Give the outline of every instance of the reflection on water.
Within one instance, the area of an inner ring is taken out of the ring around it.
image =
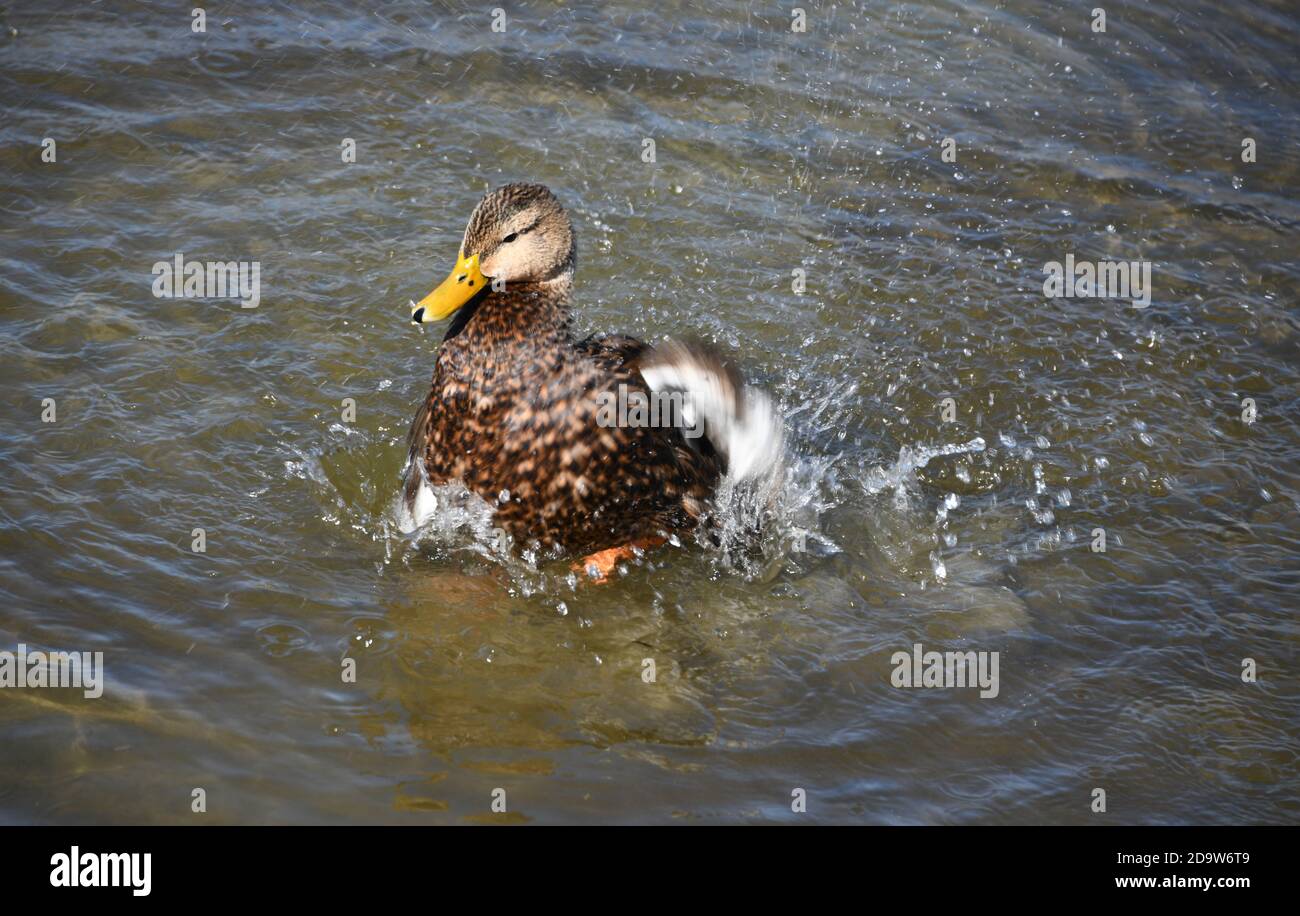
[[[128,3],[6,12],[0,47],[0,260],[3,498],[0,502],[0,645],[104,652],[108,688],[97,701],[68,690],[0,689],[0,820],[190,822],[192,788],[207,790],[206,821],[589,822],[1294,822],[1299,814],[1296,596],[1300,591],[1300,320],[1296,315],[1297,17],[1285,3],[1159,3],[1111,13],[1105,34],[1080,10],[1025,4],[844,5],[810,11],[807,32],[791,32],[788,12],[745,5],[526,4],[495,34],[486,12],[459,5],[230,7],[194,35],[187,14]],[[788,475],[753,538],[757,506],[723,502],[719,538],[655,550],[608,587],[578,586],[565,559],[496,554],[483,510],[449,495],[435,530],[404,535],[393,512],[409,417],[426,390],[439,335],[408,326],[406,302],[448,269],[470,208],[485,188],[516,178],[546,182],[570,208],[579,235],[577,330],[712,337],[778,398],[789,425]],[[1000,652],[1000,693],[891,688],[891,654],[914,646]],[[150,266],[179,252],[193,259],[260,261],[261,303],[153,297]],[[1152,303],[1043,296],[1043,264],[1066,259],[1150,261]],[[790,812],[793,788],[808,790],[808,815]],[[1108,812],[1091,813],[1092,788],[1107,789]],[[491,812],[493,789],[506,789],[508,814]]]

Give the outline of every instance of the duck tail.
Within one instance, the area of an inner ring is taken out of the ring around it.
[[[703,437],[726,462],[726,479],[735,484],[748,481],[767,482],[779,474],[783,461],[784,430],[781,415],[766,392],[745,383],[739,372],[721,358],[715,349],[705,343],[667,340],[651,349],[640,361],[641,374],[652,392],[682,394],[684,428],[701,430]]]

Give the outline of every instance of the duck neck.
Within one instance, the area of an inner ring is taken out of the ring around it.
[[[569,338],[568,292],[571,285],[571,276],[564,275],[553,279],[536,283],[509,284],[499,291],[489,289],[458,314],[444,337],[443,346],[478,353],[553,345]]]

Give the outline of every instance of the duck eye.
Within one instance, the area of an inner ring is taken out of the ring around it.
[[[518,232],[512,232],[503,238],[502,243],[508,243],[512,242],[518,238]]]

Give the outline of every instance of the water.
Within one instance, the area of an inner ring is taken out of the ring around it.
[[[1052,823],[1294,822],[1300,817],[1297,596],[1300,592],[1300,319],[1297,315],[1298,19],[1290,3],[1159,3],[1109,11],[1106,33],[1093,33],[1086,9],[1013,2],[808,6],[808,32],[792,33],[788,11],[760,5],[512,4],[505,34],[470,5],[225,5],[194,35],[186,10],[139,4],[19,4],[0,22],[0,368],[4,494],[0,502],[0,645],[104,652],[108,686],[99,700],[71,690],[0,689],[0,820],[20,822],[684,822]],[[744,507],[723,507],[723,546],[669,545],[605,587],[573,586],[567,562],[495,554],[480,507],[450,500],[434,531],[406,538],[392,513],[409,419],[426,389],[439,336],[408,325],[408,306],[449,270],[468,212],[486,187],[521,178],[548,183],[570,208],[579,234],[578,330],[712,337],[778,398],[789,422],[790,473],[759,536],[744,536]],[[151,266],[175,256],[261,262],[261,304],[153,297]],[[1000,695],[890,687],[893,652],[924,648],[1000,652]],[[1152,303],[1043,297],[1043,265],[1065,257],[1151,261]],[[808,814],[791,813],[792,789],[808,791]],[[491,812],[493,789],[506,789],[508,814]],[[1089,810],[1096,787],[1107,790],[1107,813]],[[1242,683],[1243,658],[1256,660],[1258,682]],[[206,790],[207,813],[191,812],[193,789]]]

